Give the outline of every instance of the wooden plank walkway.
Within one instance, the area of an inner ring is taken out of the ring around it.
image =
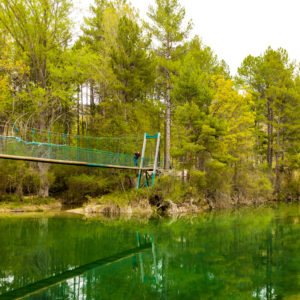
[[[58,164],[71,165],[78,166],[95,167],[108,168],[129,170],[133,170],[152,171],[154,167],[147,167],[143,168],[126,166],[101,164],[94,164],[86,162],[72,161],[62,160],[58,160],[42,158],[19,156],[10,155],[0,154],[0,159],[4,159],[19,160],[36,162],[49,163]]]

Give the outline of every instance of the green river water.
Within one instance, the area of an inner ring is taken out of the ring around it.
[[[300,299],[300,207],[296,205],[279,205],[278,207],[248,208],[237,210],[174,218],[130,219],[123,218],[105,219],[101,217],[88,218],[81,216],[64,214],[54,215],[34,215],[0,216],[0,299],[24,298],[29,299],[182,299]],[[146,233],[153,236],[154,243],[142,251],[137,250],[137,231],[141,237]],[[75,270],[80,267],[81,274],[72,274],[71,270]],[[68,274],[68,278],[59,278],[60,274]],[[92,267],[87,264],[97,261]]]

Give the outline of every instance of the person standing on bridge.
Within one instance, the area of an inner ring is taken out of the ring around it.
[[[138,153],[137,151],[134,156],[134,166],[137,167],[138,167],[138,162],[140,155],[139,151]]]

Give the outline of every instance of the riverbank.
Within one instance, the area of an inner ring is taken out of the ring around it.
[[[28,213],[51,212],[57,212],[62,210],[63,206],[60,200],[56,199],[50,197],[45,199],[38,197],[25,197],[20,201],[21,200],[17,201],[16,200],[12,201],[4,201],[0,202],[0,213],[8,214],[11,213],[15,214],[20,213]]]
[[[43,212],[62,211],[85,215],[92,215],[101,214],[109,216],[118,215],[168,215],[198,213],[209,211],[255,206],[275,202],[300,202],[299,175],[293,178],[299,180],[289,189],[284,189],[281,193],[275,192],[270,180],[261,181],[259,185],[254,185],[247,180],[238,186],[216,185],[213,189],[210,182],[202,181],[201,173],[197,178],[192,177],[188,178],[179,177],[175,171],[167,176],[160,176],[154,187],[136,190],[136,182],[129,177],[125,177],[115,182],[113,186],[104,181],[110,177],[80,176],[75,180],[70,181],[71,186],[65,186],[63,179],[53,187],[50,194],[54,197],[43,198],[14,193],[0,194],[0,213]]]
[[[180,205],[176,204],[169,200],[162,203],[160,207],[151,206],[147,199],[138,203],[135,203],[127,205],[120,205],[114,202],[102,202],[97,199],[92,199],[88,202],[82,205],[78,206],[73,205],[72,208],[62,205],[61,201],[52,198],[48,199],[48,203],[38,203],[37,198],[31,202],[26,201],[26,202],[21,201],[15,202],[0,202],[0,213],[6,214],[31,213],[63,212],[86,215],[93,215],[100,214],[108,216],[125,215],[133,215],[150,216],[154,214],[165,214],[196,213],[206,210],[202,207],[198,207],[191,203],[183,203]]]
[[[29,213],[33,213],[64,212],[85,215],[94,215],[101,214],[107,216],[130,215],[146,216],[157,215],[169,215],[184,214],[199,213],[207,211],[225,209],[238,207],[259,205],[268,203],[271,200],[260,198],[255,201],[244,198],[237,199],[225,197],[222,205],[217,205],[211,200],[204,199],[200,197],[186,197],[179,200],[178,197],[167,197],[161,193],[156,191],[145,190],[141,191],[132,190],[125,193],[112,193],[96,198],[87,198],[83,204],[71,203],[66,203],[66,199],[57,199],[49,197],[45,199],[37,197],[23,197],[22,201],[14,199],[0,202],[0,213],[8,214]]]

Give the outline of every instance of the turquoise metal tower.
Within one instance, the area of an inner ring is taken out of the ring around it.
[[[139,174],[138,176],[137,189],[150,186],[153,187],[155,182],[155,178],[157,174],[158,168],[158,159],[160,143],[161,135],[160,133],[155,134],[157,135],[152,136],[147,133],[144,134],[144,139],[142,152],[140,166]],[[147,142],[150,139],[156,139],[156,143],[155,154],[154,163],[152,173],[152,175],[149,175],[149,171],[148,170],[144,170],[144,164],[145,154]],[[144,183],[142,186],[141,183],[142,177],[144,179]]]

